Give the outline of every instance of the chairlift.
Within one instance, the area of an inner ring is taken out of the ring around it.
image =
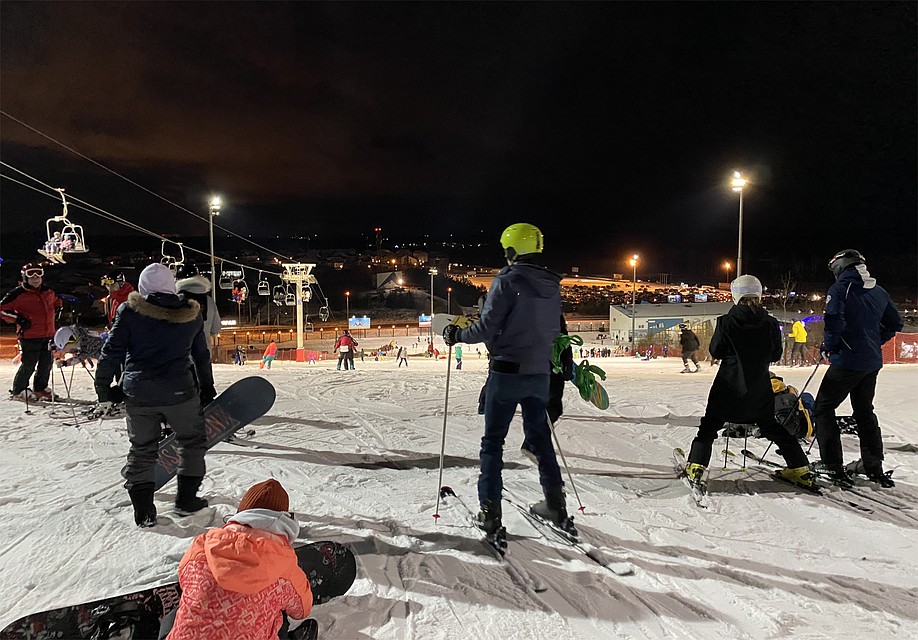
[[[281,306],[285,304],[286,294],[286,288],[282,285],[276,285],[272,291],[272,296],[274,304],[278,306]]]
[[[221,261],[220,270],[220,274],[218,284],[219,289],[232,290],[233,288],[233,282],[234,280],[233,275],[225,272],[224,262]]]
[[[247,300],[248,296],[248,289],[246,281],[242,278],[233,280],[232,296],[232,301],[241,304]]]
[[[176,274],[178,270],[184,263],[184,255],[182,243],[171,243],[177,246],[179,251],[177,256],[167,253],[167,241],[163,239],[161,250],[162,256],[160,263],[166,266],[171,270],[173,274]]]
[[[266,277],[262,278],[262,272],[259,272],[259,281],[257,287],[257,295],[262,296],[267,296],[271,295],[271,290],[270,285]]]
[[[64,253],[84,253],[88,251],[82,226],[72,223],[68,218],[68,204],[65,197],[63,188],[56,188],[62,199],[62,213],[47,220],[46,225],[47,238],[43,248],[37,251],[53,262],[64,262]]]
[[[330,314],[328,303],[328,299],[326,297],[325,301],[325,305],[320,307],[318,313],[320,320],[324,322],[328,321]]]
[[[302,298],[303,302],[307,303],[311,301],[312,296],[312,292],[310,287],[304,287],[302,293]]]
[[[288,284],[286,289],[285,302],[286,306],[296,306],[297,302],[296,299],[296,295],[293,289],[292,284]]]

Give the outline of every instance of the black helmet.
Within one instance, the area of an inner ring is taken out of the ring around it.
[[[855,265],[865,264],[865,258],[860,252],[854,249],[846,249],[836,253],[829,261],[828,267],[837,279],[842,272],[850,266]]]
[[[43,277],[44,273],[44,269],[40,263],[27,263],[22,266],[21,271],[22,279],[27,280],[31,276],[36,276]]]
[[[679,329],[683,331],[688,329],[688,325],[684,323],[680,323],[679,325]]]
[[[195,264],[187,264],[183,263],[178,269],[176,273],[176,280],[179,280],[195,276],[200,275],[200,272],[198,268]]]

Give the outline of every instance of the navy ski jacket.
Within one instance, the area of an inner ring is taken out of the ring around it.
[[[550,374],[552,345],[561,330],[561,307],[560,284],[561,276],[542,266],[526,262],[517,262],[502,269],[493,281],[482,310],[480,320],[457,333],[457,341],[469,344],[485,342],[492,359],[519,364],[519,374]]]
[[[830,353],[830,363],[849,370],[872,371],[882,368],[881,346],[903,328],[901,316],[887,293],[868,272],[865,265],[853,265],[843,271],[829,290],[826,299],[824,338],[822,351]]]

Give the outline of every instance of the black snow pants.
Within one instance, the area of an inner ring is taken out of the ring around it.
[[[762,416],[755,421],[762,435],[776,444],[790,469],[808,466],[808,460],[797,439],[777,422],[773,413],[769,413]],[[698,432],[692,443],[691,450],[688,457],[688,462],[708,466],[711,458],[713,443],[727,419],[706,413],[701,421]]]
[[[830,469],[839,470],[843,464],[843,458],[840,431],[836,420],[835,409],[850,395],[851,402],[860,442],[861,457],[867,474],[882,474],[882,462],[884,458],[881,431],[874,411],[873,402],[879,370],[869,371],[848,370],[834,365],[829,367],[822,381],[816,397],[814,412],[816,431],[822,462]]]
[[[53,361],[52,353],[49,348],[49,338],[20,338],[19,342],[21,350],[21,362],[13,381],[12,393],[17,394],[29,387],[29,381],[34,371],[33,391],[38,392],[43,391],[48,387]]]

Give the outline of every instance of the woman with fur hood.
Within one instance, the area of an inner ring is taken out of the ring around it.
[[[126,421],[131,447],[122,473],[133,506],[135,523],[142,528],[156,525],[156,509],[153,501],[155,468],[162,423],[168,423],[177,437],[179,460],[175,506],[179,513],[192,513],[207,506],[207,501],[196,496],[205,472],[206,435],[202,407],[210,403],[216,394],[199,304],[192,300],[184,300],[177,295],[174,275],[165,265],[156,263],[146,267],[140,275],[139,292],[131,293],[126,303],[119,308],[97,367],[95,386],[99,403],[109,403],[112,398],[112,380],[123,364],[124,371],[121,382],[125,399]]]

